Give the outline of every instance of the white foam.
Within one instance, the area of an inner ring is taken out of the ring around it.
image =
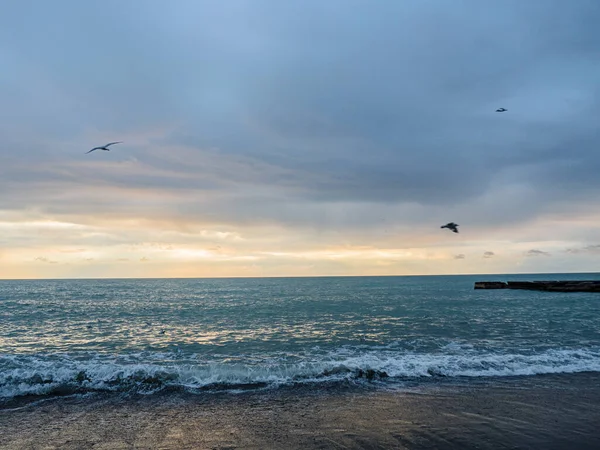
[[[127,355],[119,357],[87,354],[21,355],[0,355],[0,399],[23,395],[43,395],[66,389],[86,391],[93,390],[134,390],[142,392],[153,392],[168,386],[195,388],[219,385],[231,386],[264,384],[273,385],[354,379],[359,371],[373,370],[394,377],[412,378],[437,376],[456,377],[493,377],[593,371],[600,372],[600,348],[547,350],[536,353],[496,353],[474,349],[470,346],[453,345],[437,353],[421,353],[390,349],[341,348],[332,352],[293,358],[289,355],[272,355],[262,358],[255,355],[244,358],[237,355],[210,359],[193,354],[185,358],[181,355],[163,353]]]

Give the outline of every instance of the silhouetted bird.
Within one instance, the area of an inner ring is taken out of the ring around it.
[[[441,226],[442,230],[443,228],[447,228],[455,233],[458,233],[458,227],[459,225],[453,222],[448,223],[448,224]]]
[[[500,108],[495,111],[497,112],[503,112],[508,111],[504,108]]]
[[[96,150],[99,150],[110,151],[109,146],[114,145],[120,143],[122,143],[122,141],[117,141],[119,142],[112,142],[107,144],[103,146],[96,147],[86,152],[86,154],[92,152]]]

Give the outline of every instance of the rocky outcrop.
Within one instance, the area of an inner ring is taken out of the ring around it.
[[[491,282],[475,282],[474,289],[510,289],[533,290],[541,291],[564,292],[600,292],[600,280],[570,280],[568,281],[517,281],[499,282],[495,281]]]
[[[474,290],[475,289],[502,289],[507,288],[507,283],[503,282],[495,282],[497,281],[489,282],[484,281],[482,282],[475,282]]]

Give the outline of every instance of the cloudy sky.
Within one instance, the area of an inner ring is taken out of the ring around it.
[[[408,0],[200,1],[107,0],[102,2],[26,0],[3,3],[0,27],[0,278],[376,275],[599,271],[600,253],[600,2],[596,0]],[[112,141],[125,141],[106,152],[85,153],[89,148]],[[459,235],[439,227],[450,220],[460,224]]]

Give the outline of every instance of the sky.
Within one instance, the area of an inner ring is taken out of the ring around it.
[[[600,232],[600,3],[596,0],[404,0],[205,1],[109,0],[101,2],[25,0],[3,3],[0,28],[0,278],[193,277],[465,274],[600,271]],[[111,141],[123,141],[108,152],[87,150]],[[460,225],[458,234],[439,227],[451,220]]]

